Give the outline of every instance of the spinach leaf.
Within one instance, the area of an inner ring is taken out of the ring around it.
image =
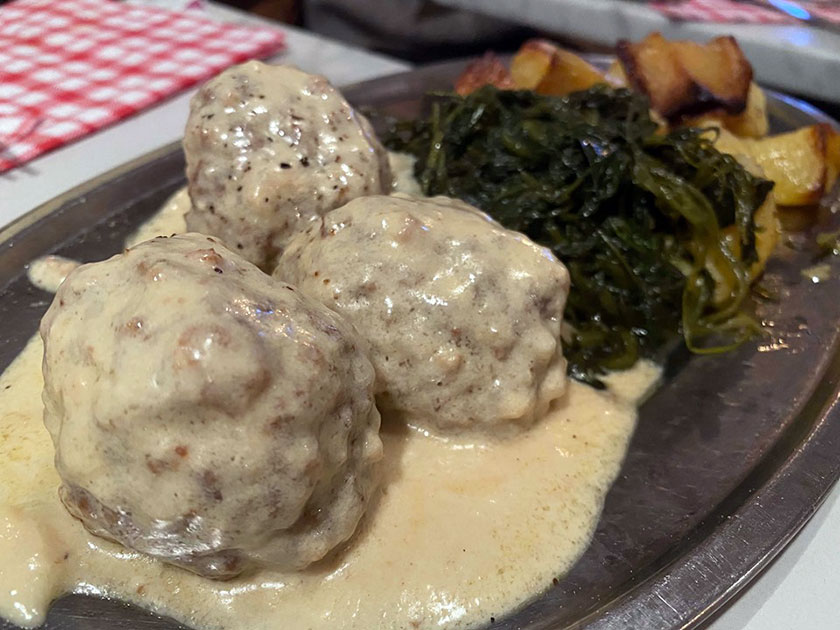
[[[438,95],[428,119],[396,123],[384,140],[389,149],[411,153],[417,158],[415,173],[425,194],[457,197],[480,208],[508,228],[522,232],[536,242],[549,247],[568,268],[573,282],[565,313],[567,327],[564,351],[573,377],[600,387],[604,371],[630,368],[640,357],[651,356],[681,334],[691,351],[704,353],[726,351],[752,336],[758,325],[742,311],[749,288],[748,265],[756,259],[754,214],[772,188],[772,183],[752,176],[730,156],[718,152],[704,130],[688,128],[662,133],[650,116],[647,98],[631,91],[600,86],[563,97],[542,96],[530,91],[503,91],[487,85],[467,96]],[[723,299],[715,294],[715,282],[706,267],[712,255],[734,288]],[[734,225],[741,245],[738,258],[727,247],[721,229]]]

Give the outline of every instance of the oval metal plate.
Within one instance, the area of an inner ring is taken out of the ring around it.
[[[640,421],[619,478],[607,496],[604,512],[591,546],[570,574],[518,611],[494,623],[492,628],[623,630],[627,628],[670,629],[695,627],[755,576],[781,550],[817,508],[840,473],[840,423],[836,407],[840,375],[837,323],[840,319],[840,264],[829,258],[832,272],[827,281],[815,285],[800,272],[815,262],[814,234],[837,227],[836,217],[825,209],[805,217],[806,226],[785,238],[762,281],[781,299],[756,304],[757,315],[768,323],[768,336],[723,356],[698,357],[679,350],[669,358],[664,384],[641,408]],[[100,260],[121,250],[126,236],[184,182],[181,147],[173,144],[104,175],[31,212],[0,232],[0,368],[5,368],[33,333],[52,297],[27,283],[24,265],[38,257],[52,252],[85,261]],[[447,90],[464,65],[460,62],[438,65],[345,88],[350,101],[400,117],[415,116],[423,107],[427,90]],[[174,629],[180,625],[125,604],[76,595],[62,598],[52,606],[46,627],[52,630],[98,630],[122,628]],[[774,132],[831,120],[805,103],[770,92],[767,97]],[[14,628],[0,622],[1,630]]]

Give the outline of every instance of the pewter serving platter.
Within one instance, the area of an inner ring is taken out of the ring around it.
[[[700,357],[678,349],[668,357],[663,385],[644,405],[622,472],[607,497],[603,515],[590,547],[572,572],[518,611],[494,621],[493,629],[577,629],[600,630],[696,628],[767,565],[816,510],[840,473],[840,410],[836,401],[840,384],[840,260],[828,259],[832,272],[826,281],[814,284],[801,273],[815,262],[814,234],[839,227],[840,221],[826,207],[808,212],[806,224],[784,238],[762,281],[779,299],[755,303],[756,313],[767,325],[768,335],[725,355]],[[125,238],[184,182],[181,148],[174,144],[121,167],[37,209],[0,231],[0,369],[11,361],[34,332],[52,297],[27,283],[24,266],[41,255],[55,253],[85,261],[100,260],[120,251]],[[449,63],[352,86],[343,90],[351,102],[401,117],[415,116],[424,106],[426,91],[449,89],[464,63]],[[45,626],[51,630],[176,629],[179,624],[121,603],[74,594],[54,603]],[[830,120],[806,104],[778,94],[767,93],[773,132]],[[0,622],[0,630],[11,630],[13,626]]]

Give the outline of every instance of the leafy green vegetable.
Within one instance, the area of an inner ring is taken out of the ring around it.
[[[565,350],[572,376],[598,386],[603,371],[629,368],[642,356],[651,356],[680,333],[694,352],[719,352],[738,345],[756,330],[756,323],[742,311],[749,288],[749,264],[756,259],[754,214],[772,187],[772,183],[749,175],[732,157],[718,152],[702,130],[685,128],[662,135],[649,113],[649,104],[642,95],[601,86],[560,98],[538,95],[529,91],[500,91],[488,85],[467,96],[439,95],[428,119],[397,123],[386,138],[387,147],[416,155],[416,175],[425,193],[458,197],[486,211],[506,227],[522,232],[551,249],[569,268],[573,284],[564,316],[570,328]],[[706,267],[711,256],[734,288],[726,297],[715,296],[715,284]],[[742,258],[735,258],[723,238],[721,228],[736,225]]]

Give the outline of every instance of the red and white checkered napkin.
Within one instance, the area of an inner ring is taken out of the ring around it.
[[[277,30],[217,23],[194,11],[178,12],[101,0],[18,0],[0,8],[0,173],[39,155],[132,114],[210,76],[235,63],[267,55],[283,47],[283,34]]]
[[[804,23],[780,11],[752,4],[727,0],[692,0],[652,2],[649,6],[669,17],[677,20],[725,23],[782,24],[800,24]],[[803,8],[813,16],[840,24],[840,3],[826,0],[811,1],[807,0],[796,0],[796,6],[789,7],[794,11]],[[777,3],[781,6],[785,6],[784,1]]]

